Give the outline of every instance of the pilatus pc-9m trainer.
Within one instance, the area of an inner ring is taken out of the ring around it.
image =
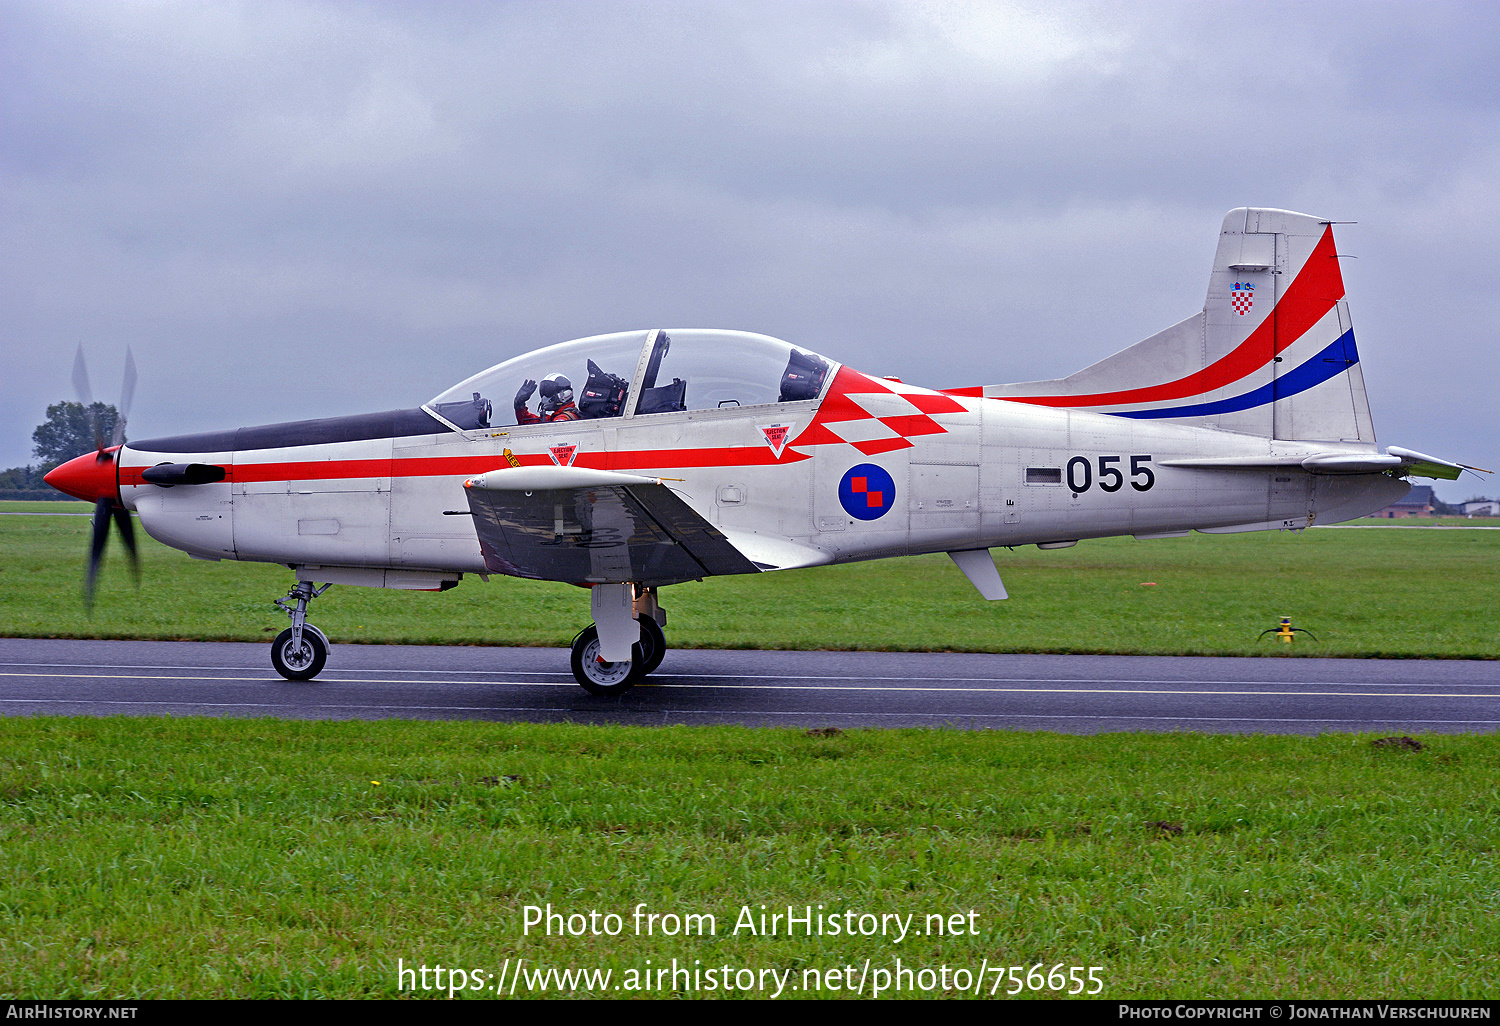
[[[938,390],[866,374],[806,348],[761,335],[725,330],[650,329],[578,339],[516,357],[469,378],[419,408],[127,442],[82,455],[47,475],[54,487],[96,503],[90,582],[112,518],[129,537],[131,509],[152,537],[197,557],[285,563],[297,579],[285,600],[292,623],[272,644],[272,663],[288,679],[312,679],[326,663],[329,642],[306,618],[307,603],[331,584],[429,590],[450,588],[469,573],[569,582],[588,588],[593,622],[572,644],[572,669],[592,694],[619,694],[657,667],[665,649],[660,588],[713,575],[745,574],[921,553],[948,552],[986,600],[1007,597],[988,548],[1026,544],[1061,548],[1086,538],[1303,528],[1362,516],[1406,495],[1409,475],[1456,478],[1462,466],[1396,447],[1377,447],[1330,222],[1282,210],[1240,208],[1225,217],[1203,310],[1066,379]]]

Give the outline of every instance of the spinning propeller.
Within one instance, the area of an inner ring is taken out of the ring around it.
[[[99,570],[108,538],[110,520],[114,521],[128,555],[137,587],[139,583],[139,557],[131,515],[120,503],[116,460],[118,451],[125,441],[126,419],[135,388],[137,373],[132,353],[127,349],[121,396],[111,440],[106,445],[93,404],[83,349],[79,345],[71,378],[75,391],[87,415],[97,451],[79,456],[59,466],[43,477],[48,484],[81,499],[94,502],[89,556],[84,585],[85,607],[91,609]]]

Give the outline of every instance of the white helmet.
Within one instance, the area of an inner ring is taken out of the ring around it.
[[[553,373],[542,379],[539,385],[540,396],[539,409],[544,414],[550,414],[574,400],[570,379],[560,373]]]

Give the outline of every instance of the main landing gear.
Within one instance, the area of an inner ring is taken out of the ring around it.
[[[321,630],[305,620],[308,602],[326,591],[331,583],[315,589],[311,582],[299,580],[284,599],[274,599],[275,604],[285,610],[291,618],[293,626],[280,633],[272,644],[271,661],[278,673],[288,680],[304,681],[314,678],[325,665],[329,649],[329,642]]]
[[[629,583],[595,585],[591,590],[591,610],[595,623],[578,634],[572,643],[571,668],[580,685],[592,695],[619,696],[660,666],[667,648],[663,630],[667,615],[659,604],[656,589]],[[322,631],[306,620],[308,603],[332,586],[315,587],[312,582],[299,580],[285,598],[273,600],[290,616],[293,625],[279,634],[271,646],[271,662],[279,674],[288,680],[305,681],[316,677],[325,666],[330,645]]]
[[[591,590],[591,608],[596,622],[578,634],[572,644],[571,667],[575,677],[584,689],[594,695],[613,696],[622,694],[659,666],[665,654],[666,645],[662,627],[666,621],[666,612],[658,605],[656,588],[641,588],[628,584],[595,585]]]

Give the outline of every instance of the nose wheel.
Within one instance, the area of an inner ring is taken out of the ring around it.
[[[572,644],[571,667],[575,678],[583,688],[591,694],[605,697],[623,694],[659,666],[667,649],[663,631],[652,618],[643,615],[637,618],[641,634],[640,640],[632,646],[630,660],[610,662],[601,657],[597,626],[591,625],[576,636]]]
[[[300,639],[294,640],[292,627],[279,634],[272,645],[271,660],[274,667],[280,675],[289,680],[301,681],[311,679],[317,675],[325,665],[329,648],[326,638],[319,629],[309,624],[304,624]]]
[[[321,630],[306,621],[307,606],[310,600],[322,594],[331,584],[316,588],[309,582],[299,580],[284,599],[275,599],[275,604],[285,610],[291,618],[292,626],[280,633],[272,644],[271,661],[277,672],[287,680],[302,681],[313,679],[324,668],[329,650],[329,642]]]

